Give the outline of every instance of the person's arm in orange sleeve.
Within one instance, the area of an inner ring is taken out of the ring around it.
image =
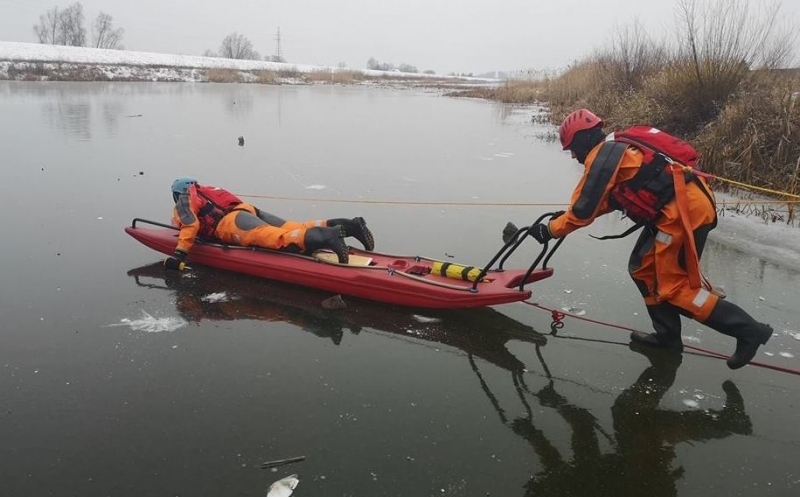
[[[582,227],[590,225],[596,218],[613,210],[610,204],[610,192],[617,183],[631,179],[637,172],[641,164],[641,153],[629,148],[622,157],[616,172],[609,180],[600,199],[591,215],[583,219],[574,215],[573,207],[583,192],[590,168],[587,168],[580,180],[573,193],[569,207],[564,214],[551,220],[548,225],[551,235],[555,238],[560,238]],[[587,159],[593,160],[595,156],[591,155]]]
[[[173,224],[180,228],[180,232],[177,245],[173,256],[166,259],[164,262],[166,268],[181,270],[190,250],[194,244],[200,228],[200,223],[198,217],[191,208],[189,195],[180,195],[173,211]]]

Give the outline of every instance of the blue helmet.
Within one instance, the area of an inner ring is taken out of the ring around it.
[[[189,177],[182,177],[173,181],[171,189],[172,189],[173,199],[176,203],[179,196],[183,194],[187,194],[189,190],[190,185],[197,184],[197,180],[193,178]]]

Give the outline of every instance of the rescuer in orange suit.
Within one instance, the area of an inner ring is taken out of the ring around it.
[[[766,343],[773,331],[769,325],[758,322],[740,307],[719,298],[703,280],[699,268],[699,261],[709,232],[716,226],[717,220],[714,196],[704,179],[683,170],[661,157],[663,169],[652,169],[639,148],[614,140],[602,131],[603,121],[587,109],[579,109],[568,115],[559,128],[560,143],[585,167],[583,175],[575,189],[568,210],[563,214],[533,226],[531,233],[540,243],[563,237],[577,229],[589,225],[599,216],[614,210],[622,210],[644,226],[629,259],[629,272],[644,299],[655,333],[631,333],[631,340],[654,346],[683,350],[680,315],[685,315],[721,333],[736,338],[736,350],[726,363],[732,369],[742,368],[753,359],[759,346]],[[630,211],[655,212],[652,218],[635,219]],[[640,171],[659,171],[639,175]]]
[[[193,178],[177,178],[172,185],[172,192],[175,205],[173,213],[173,223],[181,229],[175,253],[164,261],[168,269],[180,269],[198,237],[202,239],[243,246],[255,246],[270,249],[309,254],[321,249],[329,249],[336,253],[339,263],[347,264],[349,256],[344,237],[353,236],[369,251],[374,250],[374,239],[363,218],[316,220],[302,222],[285,220],[243,202],[233,194],[224,189],[200,184]]]

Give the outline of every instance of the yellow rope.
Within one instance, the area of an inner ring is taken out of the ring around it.
[[[793,194],[765,188],[724,178],[718,176],[714,176],[714,180],[715,179],[728,183],[739,186],[743,188],[759,191],[775,195],[789,197],[797,199],[800,199],[800,195]],[[783,201],[784,203],[788,203],[788,201]]]
[[[367,200],[345,199],[331,199],[300,197],[257,195],[236,194],[240,197],[276,200],[283,200],[313,202],[351,203],[374,204],[397,205],[424,205],[447,206],[475,206],[494,207],[498,206],[511,207],[533,207],[537,206],[556,207],[563,207],[569,205],[562,203],[534,203],[512,202],[468,202],[406,201]],[[718,200],[717,203],[726,205],[729,204],[756,204],[760,205],[773,204],[793,204],[800,203],[800,200]]]
[[[559,203],[533,203],[511,202],[456,202],[434,201],[402,201],[380,200],[346,199],[330,199],[301,197],[281,196],[258,195],[236,194],[241,197],[277,200],[283,200],[315,202],[351,203],[374,204],[397,205],[426,205],[449,206],[521,206],[525,207],[536,206],[564,206],[569,204]]]
[[[274,200],[282,200],[312,202],[349,203],[395,205],[420,205],[445,206],[520,207],[562,207],[568,205],[563,203],[540,203],[518,202],[474,202],[420,201],[405,201],[349,199],[334,199],[310,198],[287,196],[256,195],[248,194],[237,194],[241,197]],[[800,195],[774,190],[736,181],[710,174],[702,174],[710,178],[732,184],[747,189],[754,190],[778,196],[800,199]],[[733,203],[738,204],[789,204],[800,203],[800,200],[738,200],[734,201],[722,201],[723,204]],[[693,168],[686,166],[681,166],[682,170],[689,172],[694,172]]]
[[[682,171],[687,172],[694,173],[724,182],[728,183],[747,189],[759,191],[775,195],[800,199],[800,195],[793,194],[789,193],[756,186],[751,184],[740,182],[715,175],[696,171],[690,166],[680,165]],[[787,201],[778,201],[782,203],[790,203]]]

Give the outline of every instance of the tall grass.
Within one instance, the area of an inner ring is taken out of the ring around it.
[[[242,75],[240,71],[234,69],[212,68],[206,72],[207,81],[217,83],[238,83],[243,81]]]
[[[535,78],[519,78],[504,85],[504,91],[549,103],[553,121],[558,124],[568,112],[581,107],[589,108],[604,118],[607,129],[618,129],[637,124],[650,124],[692,141],[701,153],[701,166],[704,170],[735,180],[796,194],[800,188],[800,101],[800,70],[780,70],[793,62],[791,49],[798,34],[798,26],[782,23],[779,4],[764,8],[742,0],[678,0],[675,27],[661,40],[651,39],[638,24],[614,32],[608,45],[569,67],[558,75]]]

